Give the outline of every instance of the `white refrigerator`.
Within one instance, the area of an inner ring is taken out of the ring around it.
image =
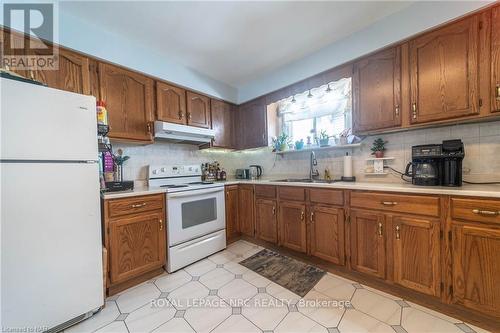
[[[1,295],[0,327],[9,331],[23,330],[36,332],[45,330],[58,331],[95,313],[104,303],[103,292],[102,249],[100,211],[98,157],[95,98],[22,82],[1,78],[0,82],[1,104],[0,110],[1,138],[0,147],[1,199]]]

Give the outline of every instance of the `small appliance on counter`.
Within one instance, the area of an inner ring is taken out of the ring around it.
[[[249,179],[250,177],[250,170],[248,169],[236,169],[235,179]]]
[[[423,186],[462,186],[462,161],[465,155],[463,142],[459,139],[447,140],[440,144],[433,144],[412,146],[412,162],[408,163],[406,168],[405,175],[412,178],[412,184]]]
[[[252,180],[256,180],[260,178],[262,176],[263,172],[263,168],[259,165],[250,165],[248,171],[249,169],[249,178]]]

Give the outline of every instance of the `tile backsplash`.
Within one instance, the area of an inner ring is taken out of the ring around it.
[[[411,146],[420,144],[439,143],[448,139],[462,139],[465,145],[464,174],[464,179],[472,181],[500,181],[500,121],[486,123],[466,124],[416,130],[366,137],[361,147],[345,150],[318,151],[316,155],[318,162],[318,169],[322,177],[324,169],[329,169],[334,178],[339,178],[343,172],[343,157],[347,151],[353,156],[353,172],[357,180],[379,182],[402,182],[399,175],[393,173],[383,176],[368,176],[364,175],[366,160],[371,154],[370,148],[374,138],[381,137],[388,142],[386,156],[396,158],[387,164],[399,171],[404,171],[405,166],[411,159]],[[265,178],[279,178],[283,176],[303,177],[308,175],[309,167],[309,152],[280,155],[273,154],[270,148],[264,148],[233,152],[212,150],[198,150],[196,146],[176,144],[158,141],[154,144],[146,146],[139,146],[117,143],[113,145],[114,149],[123,148],[125,155],[132,157],[124,165],[124,179],[143,180],[147,179],[147,164],[196,164],[216,160],[220,162],[230,176],[234,175],[235,169],[247,167],[251,164],[258,164],[263,166]]]

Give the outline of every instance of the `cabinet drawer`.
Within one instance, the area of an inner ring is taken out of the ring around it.
[[[255,196],[259,198],[276,198],[276,187],[271,185],[256,185],[255,188]]]
[[[360,208],[405,213],[432,216],[439,216],[440,210],[438,197],[428,196],[406,195],[371,192],[351,192],[351,206]]]
[[[116,199],[112,199],[108,201],[108,214],[109,218],[131,214],[155,210],[163,209],[164,203],[164,198],[163,194],[154,195],[140,196]]]
[[[310,189],[310,194],[309,198],[311,203],[327,204],[334,205],[338,205],[340,206],[344,204],[344,198],[343,191],[339,190],[319,189]]]
[[[303,201],[305,201],[305,193],[306,189],[304,188],[286,186],[283,186],[279,187],[279,199],[282,200]]]
[[[468,220],[467,221],[493,223],[500,224],[500,201],[488,200],[456,198],[451,198],[451,215],[453,219]]]

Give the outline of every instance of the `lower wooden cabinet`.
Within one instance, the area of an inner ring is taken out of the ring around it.
[[[255,230],[254,207],[254,190],[253,185],[238,185],[238,220],[241,233],[247,236],[253,237]]]
[[[439,296],[441,276],[440,271],[440,225],[438,220],[427,219],[415,217],[395,216],[392,219],[392,230],[390,234],[392,238],[393,246],[393,252],[394,282],[407,288],[433,296]]]
[[[164,265],[166,256],[166,246],[165,219],[162,213],[149,213],[139,215],[121,218],[115,221],[109,222],[110,260],[110,283],[118,283]]]
[[[383,213],[375,213],[367,211],[357,210],[351,210],[350,215],[350,235],[351,267],[355,270],[379,278],[385,278],[386,259],[385,220]]]
[[[106,285],[109,296],[148,279],[163,272],[162,266],[166,265],[166,239],[165,196],[161,194],[111,199],[102,200],[103,212],[103,244],[107,251],[108,272],[104,272],[107,277]]]
[[[225,187],[225,194],[226,224],[226,238],[228,242],[235,240],[239,236],[238,213],[238,185],[231,185]]]
[[[310,225],[309,232],[310,254],[312,255],[339,265],[345,265],[344,238],[344,211],[343,209],[320,206],[311,206],[309,214]]]
[[[279,243],[283,246],[299,252],[307,252],[306,223],[306,205],[300,202],[284,201],[280,201],[279,206],[279,226],[280,232]]]
[[[277,227],[277,204],[276,200],[260,199],[256,199],[255,207],[256,223],[256,237],[266,241],[271,242],[277,244],[278,240]]]
[[[482,225],[478,223],[466,223],[462,224],[458,223],[453,223],[452,228],[452,261],[453,271],[452,294],[453,302],[474,310],[482,312],[500,319],[500,229],[498,225],[494,227]]]

